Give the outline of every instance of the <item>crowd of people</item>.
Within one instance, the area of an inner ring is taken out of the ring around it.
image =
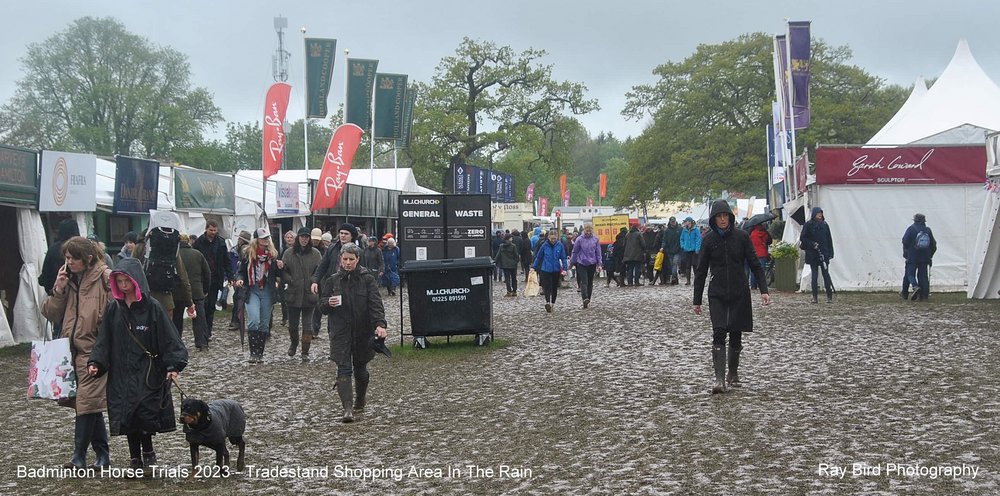
[[[272,328],[272,308],[280,299],[283,323],[287,322],[290,340],[289,357],[301,350],[302,362],[309,362],[311,342],[320,333],[325,315],[330,344],[329,359],[337,364],[337,390],[344,407],[343,422],[352,422],[365,411],[370,375],[366,366],[387,335],[381,292],[393,295],[399,284],[399,250],[391,234],[381,238],[363,236],[352,224],[341,224],[336,243],[330,233],[308,228],[286,233],[284,250],[279,254],[267,229],[239,233],[235,247],[228,249],[216,222],[209,220],[203,233],[196,235],[165,227],[153,227],[141,233],[126,233],[122,248],[112,257],[96,237],[81,237],[75,220],[67,219],[59,224],[58,236],[46,255],[39,282],[48,295],[42,306],[42,315],[52,323],[56,335],[68,338],[77,380],[77,397],[59,403],[75,410],[73,453],[65,468],[86,468],[88,451],[95,451],[95,468],[110,466],[109,436],[125,435],[133,470],[158,464],[152,436],[177,430],[170,388],[188,364],[188,351],[181,336],[189,320],[197,351],[209,349],[215,313],[227,302],[227,290],[233,290],[233,329],[244,324],[249,337],[250,364],[262,364]]]
[[[51,322],[56,334],[69,339],[78,381],[77,397],[60,403],[75,410],[73,454],[66,467],[83,468],[90,448],[96,453],[95,467],[110,465],[109,436],[126,435],[132,469],[157,464],[153,435],[176,430],[169,388],[188,364],[188,352],[182,339],[186,319],[190,321],[197,351],[210,348],[215,312],[226,307],[231,290],[234,307],[230,330],[245,326],[249,338],[250,364],[262,364],[272,329],[274,304],[280,303],[282,324],[287,326],[290,344],[286,355],[309,362],[312,342],[319,336],[326,316],[330,359],[337,365],[336,388],[343,407],[342,422],[352,422],[364,412],[370,378],[368,364],[388,334],[381,291],[393,296],[400,284],[400,251],[393,236],[367,237],[349,222],[341,225],[335,234],[305,227],[284,233],[284,248],[279,252],[266,228],[241,232],[229,250],[215,221],[208,221],[204,232],[197,235],[160,227],[125,235],[122,248],[112,257],[96,237],[81,237],[75,220],[60,222],[56,239],[45,258],[38,282],[49,296],[42,305],[42,314]],[[672,216],[666,225],[622,228],[612,243],[602,245],[590,223],[575,232],[567,230],[496,231],[493,242],[496,281],[504,280],[507,297],[518,297],[518,267],[528,282],[534,273],[540,283],[546,312],[553,313],[560,289],[577,289],[584,309],[591,307],[595,279],[601,276],[618,287],[693,284],[693,312],[700,316],[706,286],[712,331],[713,394],[740,386],[739,369],[744,333],[753,331],[750,289],[758,289],[764,305],[771,303],[764,271],[772,239],[763,224],[740,229],[727,201],[713,203],[707,225],[700,226],[689,216],[679,223]],[[917,213],[901,239],[905,268],[900,296],[905,299],[926,300],[929,295],[929,267],[938,246],[924,215]],[[827,303],[833,303],[834,288],[828,268],[834,257],[834,243],[823,210],[817,207],[803,227],[799,243],[811,272],[812,303],[818,302],[818,277],[823,276]]]

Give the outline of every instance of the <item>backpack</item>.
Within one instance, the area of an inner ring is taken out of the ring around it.
[[[180,235],[176,229],[158,227],[150,230],[147,235],[146,240],[149,247],[149,253],[146,258],[145,271],[148,283],[151,291],[170,293],[175,289],[179,280],[179,274],[177,268],[177,257]]]
[[[931,242],[929,231],[925,230],[920,230],[917,234],[915,238],[914,247],[919,250],[926,250],[930,248]]]

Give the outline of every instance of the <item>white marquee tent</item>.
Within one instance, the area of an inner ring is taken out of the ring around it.
[[[902,235],[910,224],[914,213],[924,213],[938,243],[930,278],[933,291],[954,291],[971,289],[975,282],[970,275],[976,259],[978,235],[987,194],[982,183],[925,185],[915,184],[885,185],[811,185],[809,193],[809,205],[822,207],[830,225],[835,247],[835,257],[830,267],[831,275],[838,290],[899,290],[903,278]],[[973,57],[965,40],[960,40],[952,60],[930,90],[923,89],[919,78],[908,100],[897,113],[866,145],[881,147],[984,144],[986,131],[1000,130],[1000,89],[985,73]],[[806,266],[800,281],[801,290],[810,288],[810,273]]]

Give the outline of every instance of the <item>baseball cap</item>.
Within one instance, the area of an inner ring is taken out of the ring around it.
[[[321,240],[323,232],[318,228],[313,228],[311,231],[310,236],[312,240]]]
[[[258,228],[255,233],[255,236],[257,239],[268,238],[270,237],[270,231],[266,228]]]

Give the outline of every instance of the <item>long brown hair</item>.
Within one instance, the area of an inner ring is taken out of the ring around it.
[[[62,246],[62,252],[64,256],[67,255],[77,259],[83,260],[88,267],[93,267],[99,262],[104,263],[104,253],[96,243],[82,236],[74,236],[65,241]],[[92,258],[87,262],[87,256]]]

